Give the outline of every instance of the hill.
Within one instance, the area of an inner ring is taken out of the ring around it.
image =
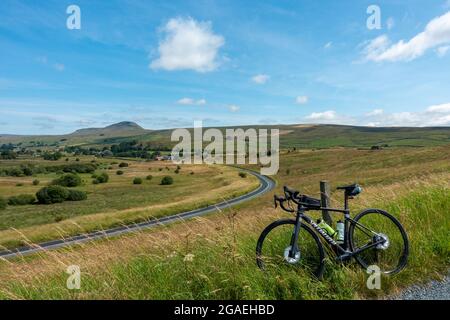
[[[238,126],[244,129],[253,128],[280,129],[280,148],[300,148],[315,149],[337,147],[356,147],[365,148],[373,146],[414,147],[436,146],[450,144],[450,127],[371,127],[339,125],[292,124],[294,125]],[[172,129],[160,130],[147,130],[133,122],[121,122],[102,128],[91,128],[81,129],[67,135],[51,136],[24,136],[0,135],[0,144],[7,143],[21,143],[25,146],[34,145],[38,142],[45,145],[81,145],[88,146],[109,145],[132,140],[144,143],[150,142],[156,145],[171,147],[176,143],[170,141]],[[230,127],[221,127],[222,133]]]
[[[69,145],[94,143],[109,138],[120,138],[140,135],[150,132],[133,122],[127,121],[117,123],[101,128],[86,128],[77,130],[72,133],[64,135],[45,135],[41,136],[37,135],[16,135],[0,134],[0,144],[7,143],[21,143],[24,145],[52,145],[56,144],[61,145]]]

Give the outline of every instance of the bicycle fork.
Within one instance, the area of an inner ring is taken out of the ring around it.
[[[301,225],[301,221],[303,217],[303,211],[298,211],[296,217],[295,225],[293,233],[291,237],[290,249],[289,252],[288,257],[294,259],[299,251],[298,244],[297,246],[298,240],[298,238],[300,230]]]

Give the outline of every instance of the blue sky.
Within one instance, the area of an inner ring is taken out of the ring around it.
[[[193,120],[202,120],[206,126],[293,123],[331,123],[376,126],[450,126],[450,0],[420,1],[249,1],[169,1],[127,0],[92,1],[70,0],[23,1],[1,0],[0,5],[0,133],[25,134],[52,134],[67,133],[82,127],[103,126],[125,120],[135,121],[148,129],[183,127],[193,127]],[[66,25],[68,5],[78,5],[81,11],[81,30],[69,30]],[[369,16],[366,9],[374,3],[381,9],[381,29],[368,29],[366,23]]]

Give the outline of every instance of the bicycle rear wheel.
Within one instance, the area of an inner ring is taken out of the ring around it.
[[[319,238],[315,232],[311,230],[308,226],[302,223],[300,227],[297,244],[299,250],[296,252],[294,257],[289,257],[289,252],[291,248],[291,241],[295,227],[295,221],[284,219],[276,221],[265,228],[258,239],[256,251],[257,259],[257,264],[261,270],[278,270],[284,268],[296,268],[304,270],[310,273],[319,279],[322,277],[324,266],[324,250]]]
[[[350,225],[349,229],[350,245],[353,252],[368,244],[380,241],[384,241],[376,246],[363,251],[355,256],[355,258],[361,266],[365,269],[372,265],[378,266],[381,272],[385,274],[394,274],[399,272],[406,266],[409,253],[409,244],[406,232],[398,220],[390,214],[384,211],[376,209],[368,209],[358,214]]]

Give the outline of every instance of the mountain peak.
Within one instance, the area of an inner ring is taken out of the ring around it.
[[[90,128],[80,129],[71,134],[74,135],[97,135],[108,136],[135,135],[144,133],[148,130],[146,130],[134,122],[128,121],[125,121],[117,123],[101,128]]]
[[[108,126],[103,129],[129,129],[144,130],[141,126],[134,122],[130,121],[121,121],[123,122],[116,123]]]

